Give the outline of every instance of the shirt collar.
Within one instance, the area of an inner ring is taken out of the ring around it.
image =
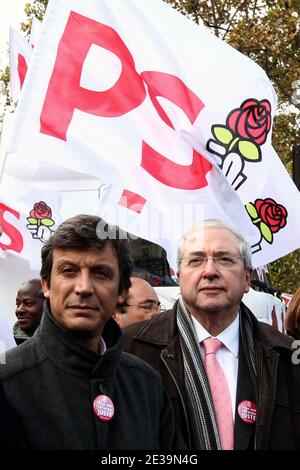
[[[229,351],[236,357],[238,357],[239,347],[239,312],[234,321],[224,330],[219,334],[216,338],[220,340]],[[206,339],[211,337],[211,334],[191,315],[195,330],[198,341],[200,343]]]
[[[106,352],[107,348],[106,344],[102,336],[100,337],[99,346],[99,351],[100,355],[102,355]]]

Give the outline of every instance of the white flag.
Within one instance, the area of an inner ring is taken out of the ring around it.
[[[61,222],[60,211],[61,199],[59,193],[52,191],[35,188],[24,185],[23,181],[5,175],[1,181],[0,194],[0,220],[2,228],[2,234],[0,238],[0,254],[3,258],[7,254],[13,254],[27,260],[32,268],[39,269],[41,264],[41,249],[43,245],[50,237]]]
[[[30,43],[31,47],[35,47],[39,39],[41,28],[42,22],[40,21],[34,16],[32,19],[30,36],[29,41],[29,45]]]
[[[19,97],[26,76],[30,61],[32,53],[32,49],[28,42],[24,38],[21,34],[12,28],[10,28],[9,33],[9,46],[10,68],[10,76],[11,90],[13,101],[17,101]]]
[[[299,195],[271,146],[271,125],[276,106],[274,91],[264,71],[253,62],[211,34],[208,30],[193,23],[160,0],[85,0],[63,0],[49,2],[39,42],[34,52],[32,65],[19,105],[15,131],[8,151],[37,159],[41,158],[59,165],[103,178],[107,184],[99,210],[101,215],[133,233],[166,246],[170,263],[174,267],[175,251],[179,235],[201,215],[205,217],[220,217],[230,221],[245,232],[253,246],[255,266],[265,264],[299,247],[300,233],[298,218]],[[286,184],[278,187],[278,177]]]

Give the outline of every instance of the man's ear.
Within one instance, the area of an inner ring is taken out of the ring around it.
[[[114,319],[119,325],[120,327],[120,314],[117,312],[115,312],[112,316]]]
[[[249,292],[250,287],[252,278],[253,270],[250,268],[246,270],[246,281],[245,292]]]
[[[124,289],[118,296],[118,299],[117,304],[122,304],[124,303],[126,298],[128,294],[128,289]]]
[[[42,278],[41,279],[42,288],[44,295],[44,297],[48,299],[50,298],[50,288],[48,287],[48,283],[46,279]]]

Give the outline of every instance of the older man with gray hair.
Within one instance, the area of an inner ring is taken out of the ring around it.
[[[176,412],[177,423],[191,449],[300,449],[300,366],[293,363],[292,341],[268,325],[258,322],[253,314],[241,301],[243,294],[249,290],[252,274],[250,246],[245,237],[232,226],[219,220],[208,220],[193,228],[183,237],[178,250],[178,274],[181,296],[172,309],[147,322],[133,325],[125,329],[125,350],[146,360],[160,372],[165,386],[173,400]]]

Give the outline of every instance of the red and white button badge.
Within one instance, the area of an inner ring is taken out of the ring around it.
[[[93,409],[95,414],[100,421],[106,422],[111,421],[114,415],[114,406],[112,401],[108,396],[104,395],[98,395],[94,400],[93,405]]]
[[[245,423],[250,424],[255,423],[257,419],[257,407],[255,403],[251,401],[247,400],[243,400],[238,406],[238,412],[239,416]]]

